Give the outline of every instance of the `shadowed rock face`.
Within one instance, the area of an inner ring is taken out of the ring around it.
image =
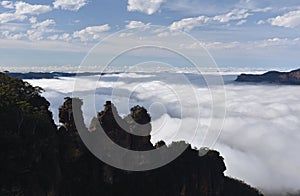
[[[290,72],[282,72],[272,71],[265,73],[261,75],[253,74],[242,74],[237,77],[236,81],[241,82],[265,82],[272,83],[283,84],[300,85],[300,69],[296,70],[294,70]]]
[[[58,130],[54,124],[51,114],[48,109],[49,104],[39,93],[41,89],[32,87],[27,83],[17,79],[12,79],[0,73],[0,144],[1,148],[0,165],[0,195],[7,195],[68,196],[95,195],[113,196],[128,195],[133,196],[137,195],[180,196],[189,196],[202,195],[206,196],[261,195],[258,191],[242,182],[226,177],[223,173],[226,169],[223,159],[217,151],[209,150],[205,156],[198,156],[199,152],[189,147],[174,161],[158,169],[141,172],[130,172],[117,169],[100,161],[86,148],[81,139],[76,128],[79,126],[85,130],[87,134],[93,135],[99,131],[100,126],[109,137],[116,143],[126,148],[143,151],[156,148],[150,143],[150,138],[148,134],[151,130],[151,118],[146,109],[140,106],[133,107],[130,114],[123,119],[118,115],[117,110],[111,102],[106,102],[104,109],[93,120],[90,128],[94,131],[90,132],[84,126],[81,108],[82,100],[74,98],[66,98],[64,103],[59,109],[59,120],[63,125]],[[156,146],[170,152],[182,145],[187,145],[183,142],[177,142],[167,147],[160,141]],[[79,115],[75,125],[73,113],[74,109]],[[142,132],[144,135],[135,135]]]
[[[199,151],[192,149],[190,145],[180,156],[170,163],[160,168],[154,170],[139,172],[132,172],[120,170],[105,164],[99,161],[95,161],[94,166],[98,167],[98,183],[90,182],[95,184],[94,190],[102,191],[102,195],[158,195],[167,196],[171,195],[186,196],[203,195],[208,196],[253,195],[261,195],[257,190],[240,181],[226,177],[223,173],[226,169],[223,159],[217,151],[210,150],[203,156],[199,156]],[[156,149],[150,142],[150,136],[148,135],[151,131],[151,118],[146,109],[140,106],[136,106],[131,109],[131,113],[123,119],[119,115],[116,108],[113,103],[107,100],[103,111],[99,112],[97,118],[93,119],[90,127],[92,130],[91,134],[101,130],[96,126],[97,122],[114,143],[121,145],[125,148],[142,151]],[[167,147],[163,142],[159,142],[155,147],[161,147],[168,152],[174,151],[178,146],[185,145],[185,142],[176,142]],[[146,136],[136,135],[141,132]]]

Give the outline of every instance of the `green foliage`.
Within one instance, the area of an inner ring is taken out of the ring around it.
[[[48,113],[49,102],[48,102],[40,95],[43,89],[39,87],[35,87],[31,86],[28,82],[25,82],[19,79],[9,77],[2,73],[0,73],[0,111],[4,112],[8,110],[17,110],[21,111],[25,115],[30,116],[34,118],[44,118]]]

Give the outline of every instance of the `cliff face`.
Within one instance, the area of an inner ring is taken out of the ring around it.
[[[49,103],[45,99],[39,95],[41,89],[32,87],[27,83],[17,79],[10,78],[0,72],[0,147],[1,151],[0,158],[0,195],[45,195],[49,193],[56,192],[56,188],[61,176],[58,158],[57,138],[56,136],[57,130],[52,118],[52,114],[48,111]]]
[[[78,133],[74,122],[73,109],[81,112],[82,100],[73,98],[66,98],[64,103],[59,109],[59,120],[63,125],[58,130],[54,124],[51,114],[48,109],[49,104],[40,94],[41,89],[35,88],[20,80],[10,78],[0,73],[0,143],[1,147],[0,166],[0,195],[71,195],[102,195],[106,196],[125,195],[193,196],[198,195],[210,196],[251,195],[261,195],[257,190],[237,180],[226,177],[223,173],[226,169],[223,159],[218,152],[211,150],[204,156],[198,156],[199,152],[189,147],[174,161],[158,169],[140,172],[133,172],[117,169],[100,161],[85,147]],[[130,114],[122,119],[117,112],[117,108],[110,102],[106,102],[104,109],[92,121],[90,129],[94,131],[85,134],[94,134],[101,126],[107,135],[116,143],[126,148],[139,151],[150,150],[155,148],[150,142],[151,118],[146,109],[140,106],[133,107]],[[183,142],[177,142],[168,147],[164,147],[166,151],[171,151],[181,145],[187,145]],[[79,116],[80,126],[84,126],[82,116]],[[162,146],[164,142],[160,142],[155,147]],[[143,135],[133,135],[143,131]],[[72,108],[75,104],[77,108]]]
[[[300,85],[300,69],[296,70],[294,70],[290,72],[282,72],[272,71],[265,73],[261,75],[253,74],[242,74],[237,77],[236,81],[241,82],[265,82],[274,83],[283,84]]]

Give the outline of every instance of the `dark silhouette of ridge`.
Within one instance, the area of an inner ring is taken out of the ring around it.
[[[10,72],[6,71],[5,74],[10,77],[21,79],[52,79],[62,77],[66,77],[85,76],[90,76],[99,74],[104,75],[107,73],[86,72],[78,73],[56,72],[29,72],[25,73],[15,72]],[[113,72],[113,74],[119,74],[119,72]]]
[[[300,85],[300,69],[299,69],[288,72],[286,72],[270,71],[260,75],[258,74],[242,74],[237,77],[236,81],[241,82],[253,82],[258,83],[263,82],[281,84],[296,85]]]

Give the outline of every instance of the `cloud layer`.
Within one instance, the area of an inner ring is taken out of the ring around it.
[[[230,75],[224,76],[226,95],[226,115],[223,129],[215,147],[224,156],[227,167],[227,175],[241,179],[269,193],[295,192],[300,186],[300,159],[298,155],[298,149],[300,149],[300,134],[299,130],[300,124],[300,108],[299,99],[300,93],[297,86],[258,85],[234,83],[235,76]],[[112,99],[116,104],[120,114],[125,115],[133,105],[139,104],[145,106],[151,114],[153,122],[152,143],[164,138],[167,143],[184,138],[193,139],[192,144],[197,147],[201,147],[206,132],[211,120],[211,94],[202,77],[194,74],[164,73],[127,73],[122,74],[110,74],[102,76],[99,82],[93,82],[100,76],[93,76],[77,79],[80,85],[78,90],[81,92],[84,103],[83,109],[86,117],[85,121],[88,125],[94,111],[102,110],[105,99]],[[64,96],[71,96],[74,84],[74,77],[48,80],[28,80],[34,85],[39,85],[47,90],[44,94],[51,103],[51,109],[57,117],[57,108],[62,104]],[[184,83],[178,78],[183,76],[189,83]],[[86,101],[95,96],[95,103]],[[195,127],[199,119],[200,125]]]

